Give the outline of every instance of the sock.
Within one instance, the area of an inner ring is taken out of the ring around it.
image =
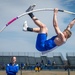
[[[33,31],[33,28],[28,27],[27,30],[28,31]]]
[[[28,15],[32,18],[34,17],[33,13],[29,13]]]

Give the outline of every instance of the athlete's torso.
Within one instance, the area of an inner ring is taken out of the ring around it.
[[[57,36],[54,40],[54,42],[55,42],[57,46],[59,46],[66,42],[66,38],[61,36]]]

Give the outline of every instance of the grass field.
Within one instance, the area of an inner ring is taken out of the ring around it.
[[[22,71],[22,75],[68,75],[68,72],[66,71],[42,71],[38,72],[32,71]],[[4,71],[0,71],[0,75],[6,75],[6,72]],[[71,75],[75,75],[75,71],[71,71],[70,74]],[[19,71],[17,75],[21,75],[21,71]]]

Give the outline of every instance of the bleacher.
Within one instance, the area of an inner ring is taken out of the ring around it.
[[[66,57],[67,59],[67,61],[69,68],[74,69],[75,69],[75,54],[73,53],[67,53]]]
[[[18,55],[19,54],[15,55],[0,55],[0,69],[5,69],[6,65],[6,64],[10,63],[10,60],[12,56],[16,56],[17,58],[17,59],[16,63],[19,64],[20,68],[21,67],[21,63],[25,64],[24,69],[29,70],[34,70],[35,67],[37,62],[40,63],[40,66],[42,70],[46,70],[44,69],[48,70],[57,69],[62,69],[63,68],[64,70],[65,63],[64,62],[64,58],[63,60],[62,54],[58,53],[60,54],[55,54],[57,55],[53,54],[52,56],[43,55],[39,54],[39,56],[33,56],[27,55],[29,56],[25,55],[20,55],[22,54]],[[74,55],[70,55],[66,54],[67,60],[69,63],[71,67],[71,68],[75,69],[75,56]],[[53,62],[55,62],[54,66],[53,63]],[[13,53],[12,52],[12,54],[13,54]]]

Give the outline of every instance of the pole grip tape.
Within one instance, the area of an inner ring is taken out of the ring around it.
[[[7,26],[19,18],[17,17],[15,18],[14,18],[5,25]]]
[[[60,9],[57,11],[64,12],[64,10],[60,10]]]

